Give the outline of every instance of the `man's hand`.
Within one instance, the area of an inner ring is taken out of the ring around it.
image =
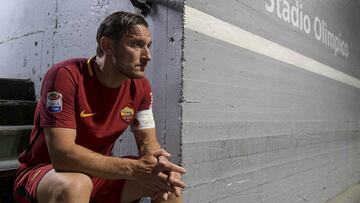
[[[172,162],[168,161],[168,157],[163,156],[159,156],[161,157],[158,157],[159,162],[159,166],[165,169],[163,172],[165,172],[168,176],[168,182],[172,188],[172,192],[178,197],[180,196],[182,189],[186,188],[185,187],[185,184],[180,187],[176,185],[183,184],[183,183],[181,180],[181,175],[179,172],[173,171],[166,171],[167,166],[166,168],[166,166],[170,163]],[[168,193],[164,193],[158,194],[158,196],[161,195],[164,200],[167,200],[168,196],[172,193],[170,192],[166,192]],[[183,172],[182,174],[184,174]]]
[[[179,197],[181,193],[182,189],[185,189],[183,188],[179,188],[181,187],[174,186],[175,184],[174,183],[178,181],[181,181],[181,177],[180,173],[172,171],[170,172],[169,181],[172,186],[173,184],[173,187],[174,191],[176,196]]]
[[[175,187],[181,188],[185,188],[185,184],[179,179],[171,177],[171,172],[175,172],[180,174],[184,174],[186,172],[185,169],[167,160],[171,155],[165,151],[166,150],[160,150],[153,151],[145,154],[137,160],[136,165],[133,170],[134,174],[134,180],[139,183],[149,188],[154,190],[154,192],[159,193],[165,193],[176,192]]]

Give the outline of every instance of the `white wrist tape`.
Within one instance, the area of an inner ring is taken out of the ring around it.
[[[132,131],[149,128],[155,128],[155,123],[152,110],[150,107],[150,109],[138,111],[136,114],[135,118],[131,125],[131,129]]]

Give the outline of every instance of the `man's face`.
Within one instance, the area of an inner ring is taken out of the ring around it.
[[[130,78],[141,78],[145,75],[144,71],[146,66],[151,59],[150,51],[149,50],[152,42],[151,39],[151,35],[147,27],[141,25],[137,25],[137,32],[133,34],[125,35],[118,41],[115,40],[114,43],[116,43],[114,47],[113,58],[113,65],[119,73],[124,75]]]

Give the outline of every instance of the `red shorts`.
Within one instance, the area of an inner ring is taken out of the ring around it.
[[[37,203],[36,196],[36,190],[39,183],[43,176],[51,170],[53,169],[52,165],[47,164],[43,164],[25,170],[19,173],[15,183],[14,191],[15,199],[18,203]],[[98,203],[103,202],[110,203],[114,202],[119,203],[121,200],[121,192],[123,188],[124,184],[126,180],[122,179],[120,180],[110,180],[98,178],[92,178],[93,185],[93,189],[90,200],[90,203]]]

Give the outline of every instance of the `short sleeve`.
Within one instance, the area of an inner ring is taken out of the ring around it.
[[[149,81],[145,78],[143,85],[143,96],[137,112],[136,113],[135,118],[131,124],[131,129],[133,132],[138,130],[150,128],[155,128],[155,123],[153,115],[152,110],[153,97]]]
[[[40,118],[41,119],[40,126],[43,127],[51,127],[76,128],[75,113],[75,106],[74,106],[76,87],[74,79],[72,76],[70,71],[63,67],[58,68],[53,68],[48,71],[44,78],[41,92],[41,96],[40,103],[41,101]]]
[[[151,89],[150,82],[146,79],[144,79],[143,85],[144,93],[138,109],[139,110],[143,110],[152,109],[153,97]]]

